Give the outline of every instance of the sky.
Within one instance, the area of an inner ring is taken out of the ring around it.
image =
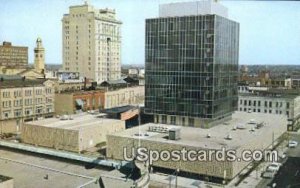
[[[229,11],[229,18],[240,23],[240,41],[239,64],[300,64],[300,2],[294,1],[250,1],[220,0],[220,3],[227,7]],[[62,26],[61,21],[63,14],[68,13],[68,7],[72,5],[79,5],[85,2],[81,0],[1,0],[0,23],[0,44],[3,41],[9,41],[18,46],[29,46],[29,63],[33,63],[33,51],[37,37],[41,37],[46,51],[46,64],[62,64]],[[122,64],[144,64],[145,18],[153,18],[158,17],[159,4],[174,2],[182,2],[186,0],[89,0],[90,4],[97,8],[116,8],[117,18],[123,22],[122,29]]]

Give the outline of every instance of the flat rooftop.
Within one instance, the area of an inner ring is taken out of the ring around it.
[[[42,120],[27,122],[26,123],[26,124],[47,127],[63,129],[74,130],[80,130],[88,128],[92,126],[97,126],[106,125],[119,122],[123,122],[121,120],[111,119],[104,118],[105,114],[102,113],[98,114],[80,113],[82,114],[76,114],[68,116],[69,115],[65,116],[66,120],[62,120],[63,116],[51,118],[47,118]]]
[[[215,149],[219,149],[223,147],[234,149],[236,149],[246,145],[253,140],[272,137],[273,132],[275,140],[287,130],[287,119],[285,115],[270,114],[254,113],[240,112],[238,111],[233,114],[232,119],[208,129],[190,127],[150,123],[112,134],[112,135],[117,136],[145,140],[154,141],[172,144],[177,144],[187,146],[192,146],[200,148]],[[180,128],[180,140],[168,140],[168,132],[160,132],[150,131],[150,128],[163,129]],[[260,124],[263,123],[263,127],[256,128],[257,124]],[[233,139],[228,139],[228,134]],[[211,138],[207,138],[209,134]]]
[[[113,170],[101,167],[91,168],[86,164],[68,160],[64,160],[57,158],[49,157],[42,155],[36,155],[31,153],[8,150],[4,148],[0,147],[0,174],[14,178],[14,184],[16,188],[32,188],[37,187],[50,188],[57,187],[70,188],[79,187],[84,184],[89,182],[93,177],[98,179],[101,175],[104,186],[110,188],[116,187],[129,188],[134,184],[130,178],[126,181],[120,180],[127,175],[122,173],[117,170]],[[83,187],[88,188],[97,188],[102,187],[98,180],[97,183],[92,183]],[[120,179],[113,179],[114,177]],[[48,176],[48,178],[44,177]]]

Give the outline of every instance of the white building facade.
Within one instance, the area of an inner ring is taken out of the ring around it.
[[[121,75],[121,22],[117,20],[115,10],[107,9],[96,9],[92,6],[86,3],[84,5],[72,6],[69,9],[69,14],[64,14],[62,21],[63,53],[63,71],[79,72],[81,76],[91,79],[100,83],[104,81],[120,79]]]
[[[252,93],[239,93],[238,111],[242,111],[247,112],[271,114],[286,115],[289,121],[289,125],[297,126],[299,122],[300,114],[300,96],[282,95],[273,96],[267,95],[259,95]]]

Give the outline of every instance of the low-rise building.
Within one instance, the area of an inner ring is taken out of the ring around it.
[[[205,158],[197,159],[192,161],[185,158],[179,154],[179,158],[166,160],[161,158],[153,161],[152,167],[161,169],[178,170],[182,173],[186,173],[200,175],[200,177],[210,177],[210,179],[220,180],[221,183],[223,179],[230,180],[237,176],[252,160],[247,161],[241,160],[218,160],[212,156],[210,161],[207,155],[209,151],[226,149],[226,151],[231,150],[235,151],[235,156],[241,159],[243,150],[248,150],[252,151],[257,150],[261,151],[274,145],[280,141],[280,137],[285,133],[287,121],[285,117],[272,114],[246,113],[244,112],[235,112],[231,120],[208,129],[189,127],[183,127],[171,125],[150,123],[112,134],[107,136],[107,157],[112,159],[123,160],[133,157],[132,150],[139,147],[147,149],[147,153],[157,151],[160,157],[163,152],[181,151],[184,147],[186,151],[193,150],[197,152],[201,151]],[[177,136],[172,133],[178,129]]]
[[[137,68],[131,68],[129,69],[128,70],[128,74],[131,75],[138,75],[139,71]]]
[[[299,123],[300,113],[300,96],[298,90],[290,90],[268,89],[260,89],[248,87],[248,92],[239,93],[239,97],[238,108],[239,111],[259,113],[267,114],[271,114],[286,115],[289,121],[289,130],[293,130],[297,129]]]
[[[106,144],[106,135],[116,132],[121,131],[125,129],[125,122],[120,120],[110,119],[103,118],[102,114],[95,115],[83,113],[79,114],[70,116],[65,115],[60,117],[52,118],[36,121],[26,122],[22,128],[21,141],[25,143],[34,145],[39,146],[52,148],[59,149],[76,152],[80,152],[86,150],[99,144]]]
[[[86,90],[78,91],[68,91],[55,94],[56,103],[55,104],[55,113],[60,115],[65,114],[72,114],[78,111],[87,111],[92,110],[107,109],[111,108],[124,106],[129,105],[133,105],[142,104],[144,100],[144,86],[135,86],[131,87],[108,89],[110,88],[85,91]]]
[[[49,80],[31,80],[20,79],[16,80],[1,80],[0,83],[0,133],[18,133],[21,129],[24,122],[48,117],[52,117],[54,112],[54,93],[53,82]]]
[[[104,100],[105,100],[104,105],[104,109],[108,109],[111,108],[124,106],[129,105],[134,105],[143,104],[144,102],[145,90],[144,86],[132,86],[134,87],[118,88],[120,89],[109,90],[105,91]]]

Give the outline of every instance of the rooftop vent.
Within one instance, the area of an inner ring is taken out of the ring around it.
[[[151,132],[168,133],[166,132],[168,132],[168,128],[167,127],[159,126],[149,126],[149,129],[147,129]]]
[[[249,122],[249,124],[256,124],[256,120],[255,119],[251,119]]]
[[[226,137],[227,140],[232,140],[232,137],[229,133]]]
[[[68,115],[62,115],[60,118],[60,120],[68,120],[69,119]]]
[[[169,139],[172,140],[179,140],[180,138],[180,130],[182,129],[178,128],[172,128],[170,129],[169,130]]]
[[[134,136],[142,137],[146,137],[150,135],[146,133],[135,133]]]
[[[259,122],[261,123],[256,124],[256,128],[259,129],[265,125],[265,123],[263,122]]]
[[[209,138],[211,138],[211,134],[209,132],[206,137]]]
[[[237,127],[237,129],[245,129],[246,128],[244,124],[238,124]]]

